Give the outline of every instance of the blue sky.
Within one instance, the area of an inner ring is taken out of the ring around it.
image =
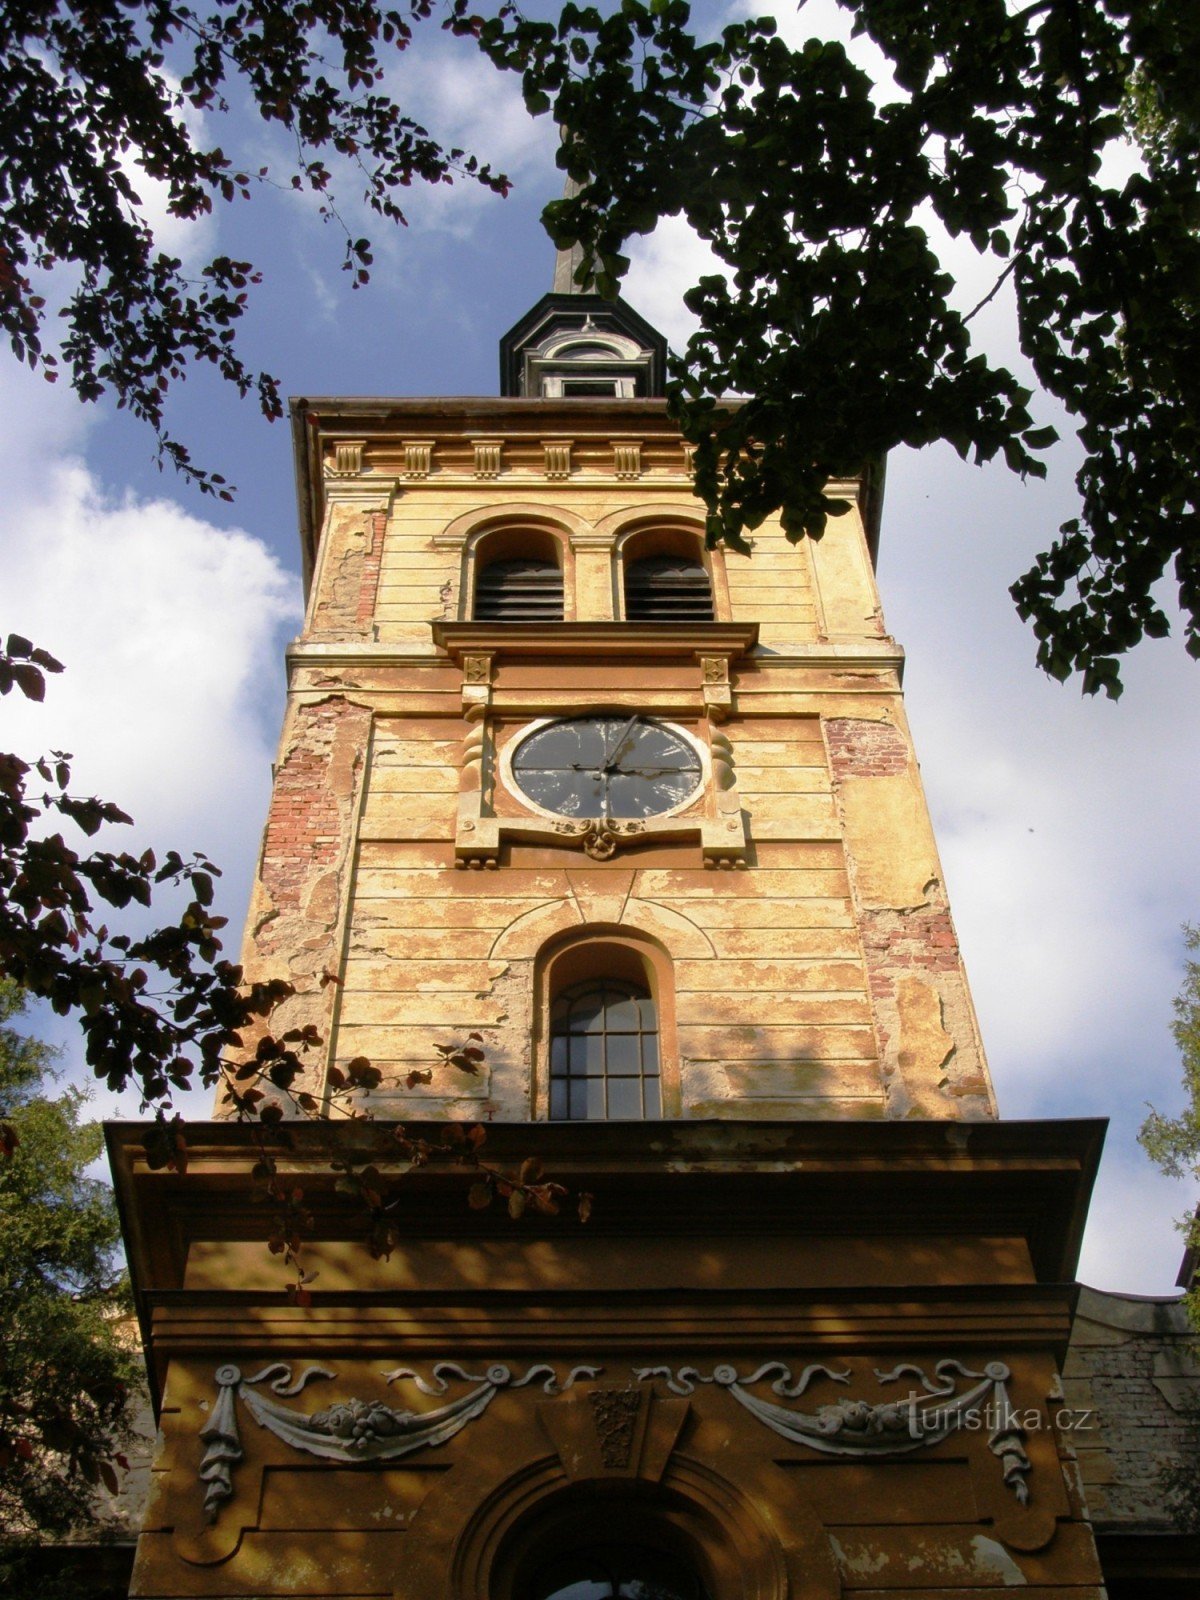
[[[1179,1066],[1168,1029],[1183,956],[1180,923],[1200,917],[1194,811],[1200,787],[1200,671],[1175,639],[1144,645],[1130,662],[1122,702],[1092,702],[1036,673],[1032,639],[1015,617],[1005,591],[1073,506],[1071,444],[1053,451],[1048,483],[1024,486],[999,468],[967,468],[948,450],[898,453],[890,463],[879,576],[887,621],[908,652],[908,704],[984,1037],[1004,1116],[1108,1115],[1113,1120],[1081,1270],[1086,1282],[1143,1293],[1170,1292],[1181,1251],[1171,1220],[1191,1203],[1192,1190],[1155,1175],[1134,1141],[1147,1101],[1169,1110],[1179,1103]],[[137,818],[136,840],[210,850],[225,866],[222,909],[240,926],[261,825],[282,699],[282,645],[299,627],[298,556],[289,436],[206,374],[194,375],[172,401],[172,422],[200,459],[239,486],[237,503],[221,507],[153,468],[151,440],[126,417],[78,403],[0,357],[6,595],[3,625],[32,635],[68,664],[43,711],[0,701],[9,748],[73,750],[81,787],[116,799]],[[240,336],[247,357],[276,373],[288,394],[495,394],[498,337],[549,286],[553,255],[536,217],[558,190],[550,119],[528,120],[513,83],[434,32],[401,65],[394,84],[435,133],[504,167],[516,186],[505,202],[467,185],[413,193],[407,230],[351,225],[376,240],[374,284],[351,293],[336,234],[304,199],[268,190],[190,230],[168,222],[173,247],[198,264],[218,250],[251,258],[266,274]],[[626,297],[680,345],[688,332],[681,294],[704,268],[704,253],[677,222],[636,244]],[[217,136],[255,167],[283,153],[279,133],[244,124]],[[1017,364],[1007,304],[999,296],[984,317],[986,345]],[[947,247],[968,304],[991,284],[969,254]],[[823,4],[784,24],[793,36],[816,30],[828,10]],[[60,1030],[72,1066],[73,1036]]]

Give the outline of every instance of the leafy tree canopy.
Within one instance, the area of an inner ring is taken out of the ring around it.
[[[405,49],[415,22],[430,15],[433,0],[414,0],[395,10],[368,0],[216,0],[195,6],[170,0],[55,0],[0,9],[0,322],[17,356],[54,378],[64,367],[80,399],[93,400],[108,392],[156,431],[160,453],[205,491],[230,498],[223,477],[193,464],[188,448],[167,430],[165,395],[193,361],[210,362],[243,396],[253,391],[268,419],[282,415],[278,384],[271,375],[250,370],[236,350],[235,328],[258,276],[250,263],[219,255],[191,281],[180,260],[159,248],[137,187],[148,178],[164,184],[166,211],[190,220],[211,213],[215,202],[248,198],[257,183],[281,184],[320,195],[322,216],[337,220],[329,161],[351,162],[369,208],[388,221],[404,221],[395,193],[415,180],[449,181],[456,172],[502,191],[506,181],[457,149],[444,149],[376,87],[384,72],[380,52]],[[189,113],[226,113],[233,100],[249,101],[267,122],[280,124],[295,137],[295,163],[287,172],[243,168],[217,144],[204,141]],[[371,249],[346,231],[344,264],[359,284],[367,280]],[[47,337],[53,315],[62,319],[59,338]]]
[[[962,308],[927,236],[933,218],[953,236],[964,235],[1014,288],[1020,345],[1044,387],[1075,419],[1085,455],[1077,479],[1082,509],[1012,590],[1020,614],[1033,623],[1041,666],[1060,679],[1081,670],[1085,689],[1119,693],[1118,655],[1142,638],[1169,629],[1153,587],[1172,564],[1192,654],[1200,656],[1200,564],[1196,488],[1200,433],[1200,11],[1156,0],[962,0],[842,0],[857,33],[869,36],[889,60],[897,88],[884,92],[829,39],[787,48],[769,19],[731,25],[717,41],[697,41],[683,0],[624,0],[614,16],[568,4],[555,25],[524,21],[510,9],[481,28],[481,44],[499,65],[522,72],[529,109],[550,109],[566,135],[561,159],[580,192],[547,208],[548,224],[559,243],[583,242],[585,272],[612,293],[624,268],[624,242],[666,215],[682,214],[724,266],[686,296],[701,325],[674,369],[671,404],[697,449],[698,488],[708,504],[710,539],[733,542],[775,510],[792,536],[819,535],[831,509],[824,484],[894,446],[946,441],[978,462],[1000,454],[1014,471],[1039,477],[1054,430],[1033,421],[1029,391],[972,343],[973,310]],[[1144,137],[1144,163],[1127,182],[1104,178],[1103,153],[1122,134],[1132,105]],[[732,417],[717,402],[728,392],[750,397]]]
[[[250,263],[219,256],[189,282],[178,260],[159,250],[136,191],[142,172],[165,184],[172,215],[194,218],[269,181],[313,190],[335,220],[332,167],[351,162],[367,205],[387,221],[404,220],[396,197],[410,183],[467,177],[504,193],[508,181],[467,153],[443,146],[380,89],[386,62],[429,19],[475,42],[500,69],[520,72],[528,109],[553,116],[565,133],[560,159],[579,191],[546,211],[556,242],[583,245],[582,275],[615,294],[629,237],[681,213],[723,264],[686,296],[701,325],[673,370],[670,405],[692,441],[712,540],[734,543],[775,510],[793,537],[819,536],[833,507],[824,485],[896,445],[946,441],[978,462],[1001,456],[1015,472],[1038,476],[1055,431],[1033,419],[1030,392],[974,345],[972,319],[928,241],[931,222],[968,239],[1015,293],[1020,344],[1043,386],[1073,417],[1083,449],[1079,511],[1012,590],[1049,673],[1118,694],[1120,653],[1169,627],[1155,586],[1171,568],[1192,653],[1200,656],[1200,547],[1195,486],[1200,430],[1200,9],[1164,0],[841,0],[854,26],[887,56],[895,84],[879,86],[828,38],[788,48],[769,19],[734,23],[715,40],[695,34],[685,0],[624,0],[600,9],[567,3],[555,21],[528,20],[513,3],[413,0],[395,9],[370,0],[129,0],[121,6],[60,0],[4,10],[0,28],[0,321],[19,356],[55,375],[63,366],[83,399],[110,392],[157,431],[161,453],[208,492],[229,493],[165,427],[164,395],[192,361],[208,362],[270,417],[280,414],[276,380],[243,364],[234,334],[256,275]],[[286,173],[248,167],[192,131],[186,115],[202,111],[207,128],[236,100],[295,136],[296,164]],[[1105,178],[1102,155],[1133,119],[1145,158],[1128,182]],[[345,263],[358,285],[369,275],[370,243],[347,230]],[[70,283],[61,308],[47,301],[47,283]],[[54,349],[46,318],[58,308],[63,332]],[[719,401],[731,393],[750,397],[732,414]]]
[[[95,1485],[118,1486],[114,1468],[130,1433],[128,1398],[137,1376],[134,1358],[117,1336],[115,1318],[125,1308],[118,1280],[119,1227],[110,1189],[86,1173],[103,1149],[99,1124],[85,1120],[85,1095],[72,1087],[55,1096],[45,1092],[54,1054],[10,1025],[23,1009],[23,998],[11,982],[0,979],[0,1113],[7,1129],[8,1156],[0,1164],[0,1449],[0,1578],[24,1541],[66,1533],[92,1517]]]

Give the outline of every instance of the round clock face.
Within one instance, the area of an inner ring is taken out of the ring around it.
[[[564,816],[583,818],[645,818],[674,810],[695,795],[704,774],[699,754],[685,736],[666,725],[638,715],[625,716],[617,714],[553,720],[519,741],[511,762],[514,782],[526,797],[541,808]]]

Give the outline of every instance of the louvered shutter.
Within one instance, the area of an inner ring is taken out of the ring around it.
[[[714,620],[711,586],[707,571],[700,563],[687,561],[677,557],[656,556],[628,563],[625,573],[625,616],[629,621],[710,622]]]
[[[534,560],[504,560],[491,563],[479,573],[476,582],[474,617],[479,621],[550,622],[563,621],[563,582],[561,570],[554,563]]]

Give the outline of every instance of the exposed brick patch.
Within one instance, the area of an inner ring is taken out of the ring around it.
[[[1111,1479],[1098,1492],[1087,1490],[1097,1522],[1106,1527],[1172,1527],[1160,1480],[1163,1467],[1195,1452],[1196,1428],[1187,1411],[1176,1410],[1155,1385],[1156,1360],[1173,1346],[1181,1353],[1180,1369],[1196,1373],[1196,1358],[1188,1355],[1189,1336],[1185,1326],[1175,1330],[1174,1336],[1134,1335],[1106,1344],[1089,1344],[1087,1326],[1074,1334],[1065,1374],[1088,1385],[1087,1402],[1096,1407],[1087,1429],[1072,1436],[1081,1451],[1104,1448],[1112,1468]]]
[[[871,992],[876,997],[893,996],[898,976],[914,973],[952,972],[958,971],[960,959],[957,941],[947,908],[932,905],[902,910],[864,908],[860,913],[862,935]]]
[[[288,725],[287,741],[278,764],[243,959],[250,978],[285,978],[295,990],[271,1013],[270,1028],[277,1036],[291,1028],[314,1027],[323,1042],[329,1040],[337,987],[324,976],[337,971],[340,961],[340,920],[353,831],[352,821],[370,730],[371,712],[338,696],[300,706]],[[309,1048],[297,1088],[320,1090],[325,1043]],[[260,1030],[250,1029],[243,1034],[243,1055],[252,1056]]]
[[[336,907],[338,869],[349,835],[345,813],[353,795],[354,771],[365,747],[368,713],[338,698],[300,709],[294,727],[294,737],[277,772],[262,852],[261,883],[270,904],[270,922],[260,923],[259,948],[265,954],[295,948],[298,929],[292,919],[299,913],[305,923],[315,920],[326,928]],[[310,940],[315,929],[305,928]]]
[[[826,719],[824,725],[832,772],[835,780],[852,777],[875,777],[903,774],[907,768],[909,759],[908,743],[903,733],[892,722],[851,718]]]
[[[359,623],[366,624],[371,622],[375,613],[386,524],[386,513],[378,511],[371,514],[368,521],[367,542],[362,563],[356,619]]]

